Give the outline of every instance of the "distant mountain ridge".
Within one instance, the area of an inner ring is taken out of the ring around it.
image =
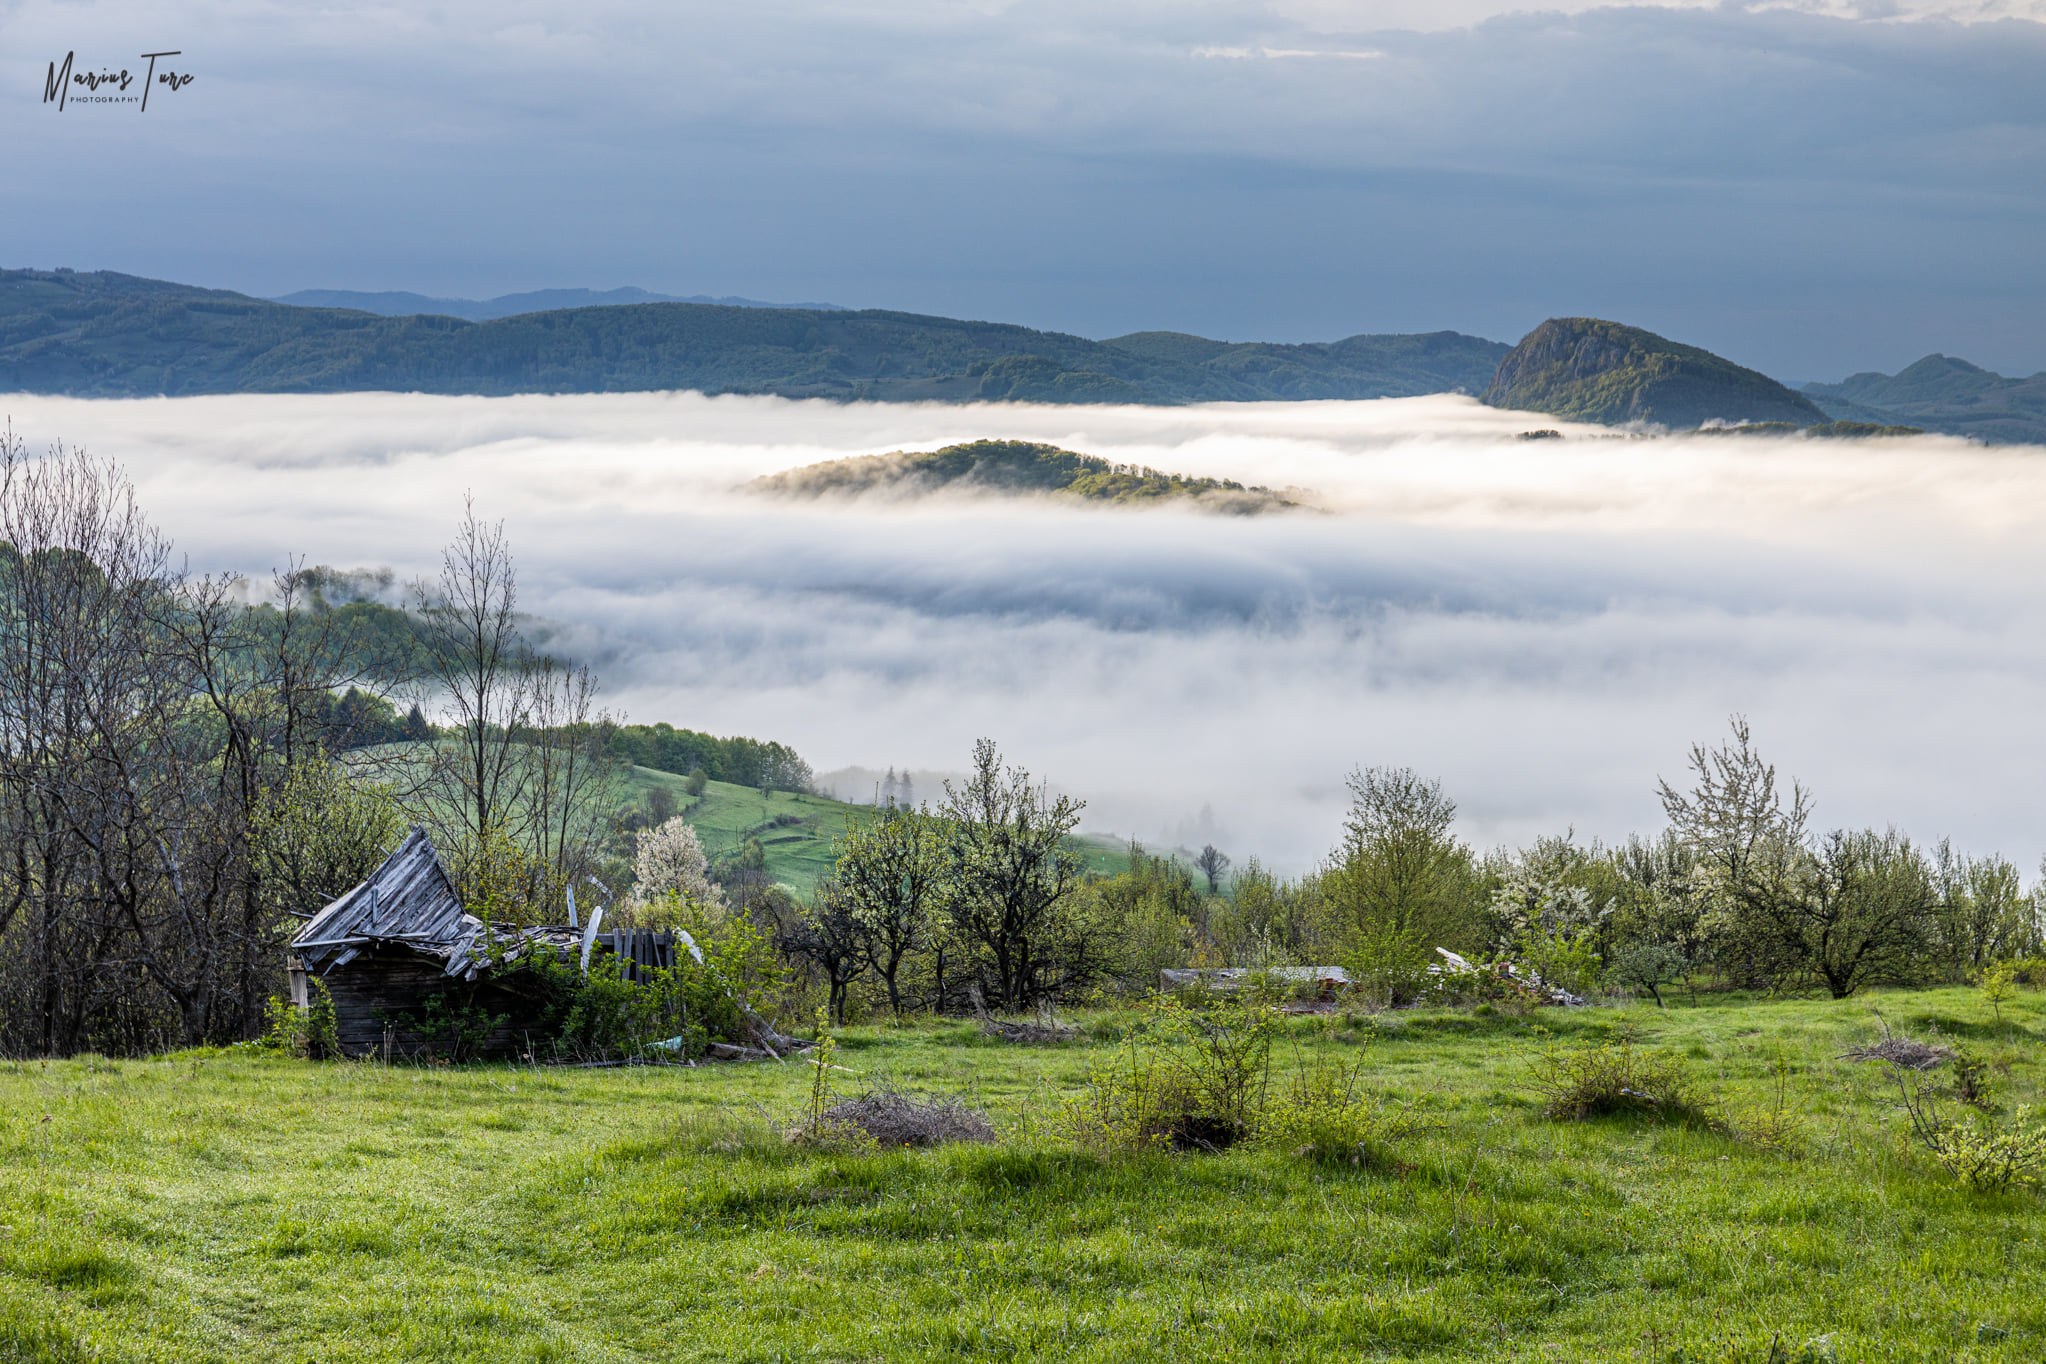
[[[1954,357],[1932,353],[1892,376],[1866,371],[1835,384],[1810,383],[1801,391],[1832,415],[1843,420],[1901,422],[1951,434],[1969,436],[1993,444],[2046,444],[2046,371],[2024,378],[2008,378]]]
[[[1708,422],[1818,425],[1831,419],[1812,400],[1753,370],[1746,369],[1698,347],[1678,343],[1637,328],[1598,318],[1548,319],[1526,336],[1503,360],[1481,400],[1492,406],[1546,413],[1572,420],[1612,424],[1638,422],[1692,430]]]
[[[743,307],[689,303],[634,303],[523,313],[480,323],[431,313],[385,317],[358,310],[303,307],[109,272],[0,270],[0,389],[97,397],[249,392],[399,391],[480,395],[685,390],[847,400],[1176,404],[1189,402],[1376,398],[1481,388],[1508,347],[1448,331],[1420,336],[1358,336],[1327,344],[1229,343],[1153,332],[1111,343],[1010,325],[886,311]]]
[[[1705,421],[1916,426],[1994,443],[2046,443],[2046,373],[2010,379],[1951,356],[1930,355],[1895,375],[1868,373],[1795,391],[1701,349],[1601,319],[1550,319],[1515,347],[1461,333],[1363,334],[1328,343],[1232,342],[1157,330],[1098,340],[1011,325],[827,305],[777,305],[742,299],[670,302],[641,290],[548,290],[478,302],[412,295],[303,291],[285,302],[107,272],[0,270],[0,391],[111,397],[232,393],[389,391],[481,395],[685,390],[841,400],[1159,404],[1360,399],[1471,392],[1489,403],[1589,421],[1693,426]],[[480,322],[435,309],[457,305],[508,312]],[[304,306],[314,300],[353,300],[359,307]]]
[[[301,290],[268,301],[299,307],[352,309],[382,316],[436,315],[483,321],[526,313],[594,306],[620,306],[644,303],[677,302],[739,307],[791,308],[821,311],[847,311],[841,305],[819,302],[775,303],[734,296],[670,296],[632,287],[600,291],[585,289],[552,289],[504,295],[486,300],[441,298],[400,291]]]

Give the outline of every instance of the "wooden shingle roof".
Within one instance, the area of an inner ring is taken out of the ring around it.
[[[295,936],[293,949],[311,972],[322,974],[353,959],[363,951],[387,943],[452,957],[483,927],[481,921],[464,911],[449,877],[424,830],[415,826],[388,859],[366,880],[323,908]]]

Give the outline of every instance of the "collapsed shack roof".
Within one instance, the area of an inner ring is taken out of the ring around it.
[[[521,928],[488,925],[463,909],[446,870],[423,829],[415,826],[388,859],[369,878],[323,908],[297,933],[292,947],[308,972],[321,977],[365,954],[388,948],[402,948],[443,962],[445,975],[473,982],[488,965],[509,963],[541,944],[559,955],[579,949],[584,935],[579,928],[560,926]]]

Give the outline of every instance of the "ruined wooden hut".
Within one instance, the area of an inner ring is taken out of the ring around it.
[[[678,939],[673,933],[597,933],[601,909],[587,923],[528,927],[489,925],[463,909],[452,881],[426,833],[416,826],[373,875],[313,915],[294,938],[290,966],[294,1001],[306,1004],[312,978],[321,981],[333,1001],[340,1047],[345,1055],[417,1056],[445,1048],[445,1021],[453,1010],[493,1021],[472,1049],[481,1056],[518,1055],[544,1042],[534,1029],[544,1002],[518,964],[537,951],[576,961],[581,970],[616,970],[631,978],[674,966]]]

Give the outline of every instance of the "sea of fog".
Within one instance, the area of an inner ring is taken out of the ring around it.
[[[1293,871],[1311,865],[1339,835],[1346,773],[1358,765],[1405,764],[1442,779],[1478,844],[1513,844],[1564,830],[1611,839],[1658,826],[1657,776],[1681,778],[1688,744],[1720,737],[1731,712],[1748,714],[1767,756],[1815,789],[1822,824],[1884,824],[2035,865],[2046,841],[2034,800],[2046,770],[2046,450],[1977,448],[1951,438],[1829,443],[1728,436],[1639,439],[1565,425],[1566,440],[1522,442],[1518,433],[1554,420],[1492,410],[1463,398],[1156,408],[858,405],[680,394],[497,398],[361,395],[89,401],[13,396],[0,403],[31,448],[61,440],[118,458],[193,568],[265,575],[288,560],[431,573],[469,492],[514,542],[524,607],[557,623],[626,717],[790,741],[816,766],[958,771],[978,735],[1088,804],[1085,827],[1160,842],[1207,840]],[[735,492],[746,478],[819,460],[986,437],[1027,438],[1162,469],[1314,490],[1321,511],[1247,518],[1008,500],[787,504]]]

